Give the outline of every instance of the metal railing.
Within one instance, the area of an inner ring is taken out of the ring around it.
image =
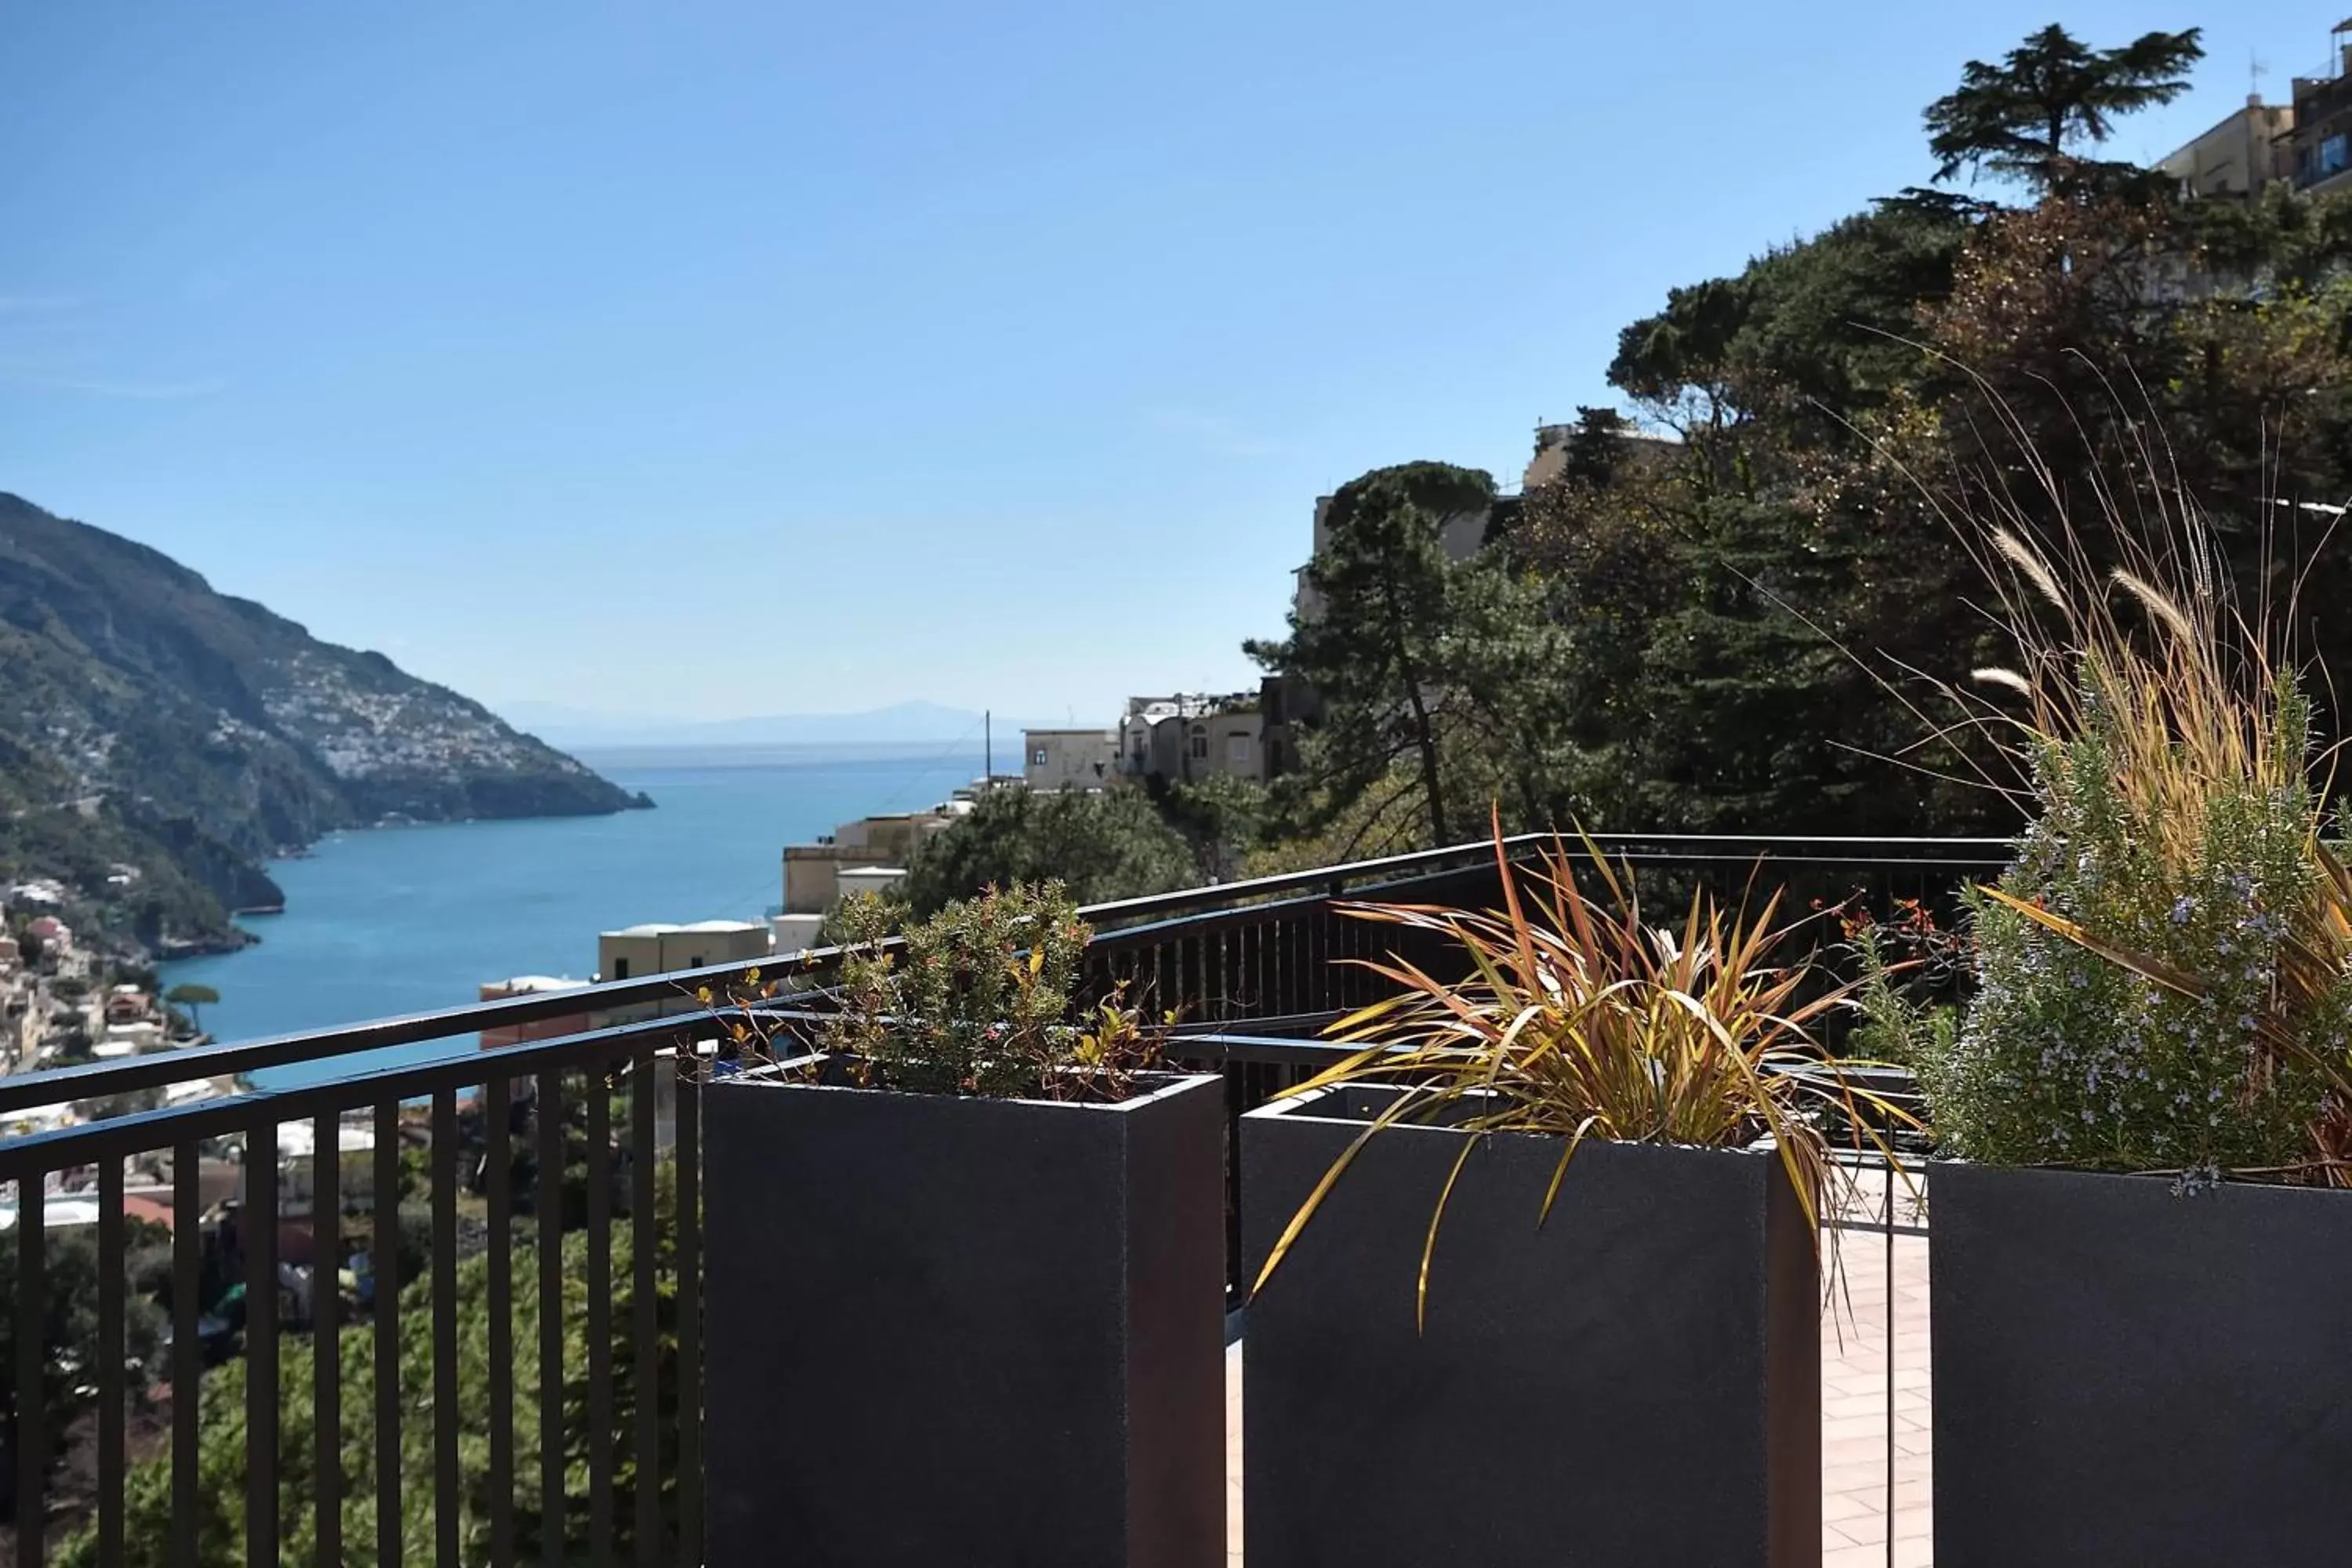
[[[819,1008],[840,954],[831,950],[0,1079],[0,1113],[112,1097],[580,1016],[667,1008],[669,1015],[398,1065],[0,1141],[0,1182],[17,1193],[14,1235],[0,1234],[16,1267],[4,1472],[16,1564],[38,1564],[70,1531],[88,1529],[96,1563],[190,1564],[239,1551],[247,1563],[698,1562],[702,1518],[700,1081],[693,1064],[717,1030],[692,994],[742,985],[754,968],[784,977]],[[1088,981],[1182,1012],[1174,1059],[1225,1077],[1228,1116],[1237,1118],[1331,1059],[1313,1036],[1334,1013],[1370,999],[1377,978],[1357,964],[1419,935],[1347,918],[1336,901],[1370,897],[1489,907],[1499,894],[1493,845],[1474,844],[1096,906]],[[1889,896],[1942,896],[2002,863],[2000,841],[1614,837],[1598,842],[1649,876],[1715,880],[1735,892],[1756,874]],[[169,1242],[140,1228],[128,1201],[148,1186],[169,1205]],[[95,1199],[92,1226],[50,1226],[49,1207]],[[281,1156],[281,1128],[305,1123],[312,1155]],[[91,1329],[58,1344],[57,1324],[86,1307]],[[1237,1215],[1239,1173],[1228,1150],[1228,1214]],[[161,1313],[152,1354],[140,1323]],[[57,1473],[67,1449],[89,1460]]]

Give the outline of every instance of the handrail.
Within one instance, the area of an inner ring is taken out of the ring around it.
[[[424,1096],[442,1089],[468,1089],[496,1079],[521,1079],[545,1069],[581,1067],[580,1057],[618,1057],[635,1049],[683,1044],[696,1030],[709,1028],[709,1016],[686,1015],[627,1024],[420,1063],[404,1063],[343,1078],[172,1107],[0,1140],[0,1184],[24,1173],[93,1163],[114,1150],[129,1154],[244,1132],[260,1126]]]
[[[725,993],[757,973],[765,978],[822,975],[838,964],[843,950],[835,946],[472,1004],[331,1027],[0,1077],[0,1114],[337,1058],[467,1034],[639,1005],[691,1002],[701,988]],[[1492,839],[1090,905],[1079,911],[1097,930],[1097,945],[1110,950],[1148,941],[1192,920],[1273,912],[1284,893],[1305,904],[1354,891],[1360,895],[1490,862],[1496,849]],[[1872,838],[1830,836],[1657,835],[1591,835],[1594,847],[1623,861],[1698,866],[1779,860],[1853,868],[1996,870],[2006,864],[2012,845],[1997,838]],[[1556,837],[1540,832],[1507,837],[1504,847],[1517,858]]]
[[[1824,864],[1891,864],[2001,868],[2015,847],[2009,839],[1920,837],[1874,838],[1832,836],[1674,835],[1593,834],[1591,843],[1612,856],[1636,859],[1704,859],[1718,861],[1796,858]],[[1492,839],[1481,839],[1428,850],[1199,887],[1089,906],[1083,913],[1093,923],[1180,911],[1223,901],[1255,900],[1289,891],[1332,890],[1330,883],[1443,867],[1480,864],[1491,859],[1496,847]],[[1528,833],[1506,837],[1507,849],[1528,849],[1559,841],[1553,833]],[[1703,846],[1715,852],[1702,855],[1675,849],[1678,845]],[[1831,853],[1798,856],[1786,851],[1814,847]],[[1727,852],[1733,846],[1758,847],[1759,854]]]

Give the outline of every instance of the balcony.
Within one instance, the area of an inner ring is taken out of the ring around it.
[[[754,964],[731,964],[289,1037],[0,1079],[0,1114],[306,1063],[352,1060],[352,1075],[301,1089],[247,1093],[0,1142],[0,1183],[15,1184],[12,1391],[44,1387],[64,1415],[11,1424],[5,1491],[14,1562],[166,1563],[702,1563],[707,1534],[705,1392],[731,1353],[705,1332],[705,1107],[719,1033],[691,993],[740,983]],[[1334,900],[1367,896],[1486,908],[1497,895],[1492,847],[1473,846],[1099,907],[1088,962],[1097,989],[1123,983],[1183,1012],[1176,1059],[1224,1079],[1228,1558],[1242,1561],[1243,1263],[1237,1119],[1333,1059],[1319,1026],[1375,998],[1373,977],[1344,962],[1394,951],[1441,963],[1402,934],[1339,917]],[[1931,1498],[1925,1219],[1879,1173],[1830,1224],[1843,1284],[1821,1322],[1821,1543],[1825,1564],[1927,1563]],[[1949,898],[1964,879],[1997,870],[2006,847],[1994,842],[1615,838],[1605,845],[1659,882],[1744,884],[1760,858],[1805,898]],[[763,1007],[769,1024],[791,1031],[824,1007],[834,953],[795,958],[790,1007]],[[663,1016],[559,1038],[529,1039],[525,1025],[655,1005]],[[49,1309],[69,1298],[89,1310],[63,1363],[45,1360]],[[364,1052],[447,1040],[451,1055],[422,1065],[370,1068]],[[779,1450],[824,1436],[794,1433],[779,1407]]]

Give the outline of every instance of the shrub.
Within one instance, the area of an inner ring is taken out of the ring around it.
[[[871,897],[845,900],[836,917],[850,945],[842,967],[842,1011],[821,1026],[818,1043],[845,1058],[859,1084],[929,1092],[1005,1098],[1124,1098],[1130,1075],[1156,1057],[1156,1040],[1117,994],[1072,1017],[1084,953],[1092,934],[1059,883],[989,890],[906,926],[897,942],[888,940],[898,911]]]
[[[2061,1163],[2115,1170],[2278,1169],[2306,1158],[2336,1076],[2315,1049],[2273,1049],[2264,1036],[2282,1031],[2292,1042],[2341,1041],[2352,1012],[2352,974],[2300,997],[2279,985],[2294,927],[2283,913],[2311,905],[2319,875],[2311,855],[2316,806],[2301,781],[2210,790],[2160,827],[2129,798],[2114,719],[2094,709],[2082,733],[2047,745],[2037,784],[2042,806],[1996,896],[1979,900],[1977,994],[1949,1053],[1923,1064],[1923,1079],[1945,1146],[1966,1158],[2011,1164]],[[2288,754],[2300,754],[2301,703],[2288,700],[2275,712]],[[2201,978],[2193,994],[2159,983],[2145,972],[2154,967]],[[2135,963],[2116,963],[2101,949],[2137,954]]]
[[[2031,819],[2011,868],[1977,900],[1975,990],[1960,1029],[1919,1064],[1939,1137],[1950,1152],[1990,1163],[2340,1179],[2351,1143],[2345,1047],[2352,1016],[2352,883],[2323,846],[2324,791],[2314,784],[2311,708],[2293,676],[2294,595],[2265,593],[2253,611],[2242,610],[2223,554],[2201,514],[2176,489],[2158,485],[2102,497],[2105,562],[2068,522],[2055,477],[2035,465],[2062,523],[2054,534],[2037,534],[2011,505],[1981,531],[1981,553],[2018,650],[2019,668],[1976,672],[1999,699],[1971,700],[1973,719],[2028,769]]]
[[[971,813],[914,849],[899,896],[917,916],[933,915],[953,900],[975,899],[990,888],[1059,881],[1084,905],[1175,890],[1198,880],[1192,849],[1140,791],[1130,789],[1037,791],[1007,784],[981,792]]]

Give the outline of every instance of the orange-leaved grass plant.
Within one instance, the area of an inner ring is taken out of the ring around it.
[[[1630,874],[1581,835],[1582,855],[1557,837],[1530,868],[1513,865],[1497,822],[1495,843],[1504,908],[1483,912],[1440,906],[1370,903],[1340,906],[1352,918],[1441,935],[1471,969],[1467,979],[1445,980],[1402,958],[1349,960],[1399,987],[1396,994],[1341,1019],[1328,1033],[1363,1048],[1285,1095],[1372,1084],[1399,1091],[1328,1168],[1276,1240],[1252,1289],[1263,1288],[1350,1164],[1373,1137],[1396,1125],[1438,1122],[1464,1132],[1461,1150],[1435,1198],[1421,1258],[1415,1314],[1425,1324],[1431,1262],[1447,1204],[1464,1167],[1484,1137],[1505,1132],[1557,1136],[1560,1156],[1532,1223],[1540,1226],[1552,1211],[1572,1158],[1585,1139],[1731,1150],[1769,1142],[1818,1238],[1823,1212],[1833,1211],[1849,1174],[1832,1156],[1820,1114],[1831,1110],[1893,1160],[1882,1126],[1913,1124],[1908,1113],[1853,1081],[1822,1047],[1814,1027],[1845,1002],[1853,984],[1832,982],[1806,957],[1783,958],[1792,935],[1822,916],[1781,922],[1777,891],[1754,910],[1727,911],[1702,889],[1672,925],[1650,924]],[[1579,888],[1580,867],[1590,872],[1596,892]]]

